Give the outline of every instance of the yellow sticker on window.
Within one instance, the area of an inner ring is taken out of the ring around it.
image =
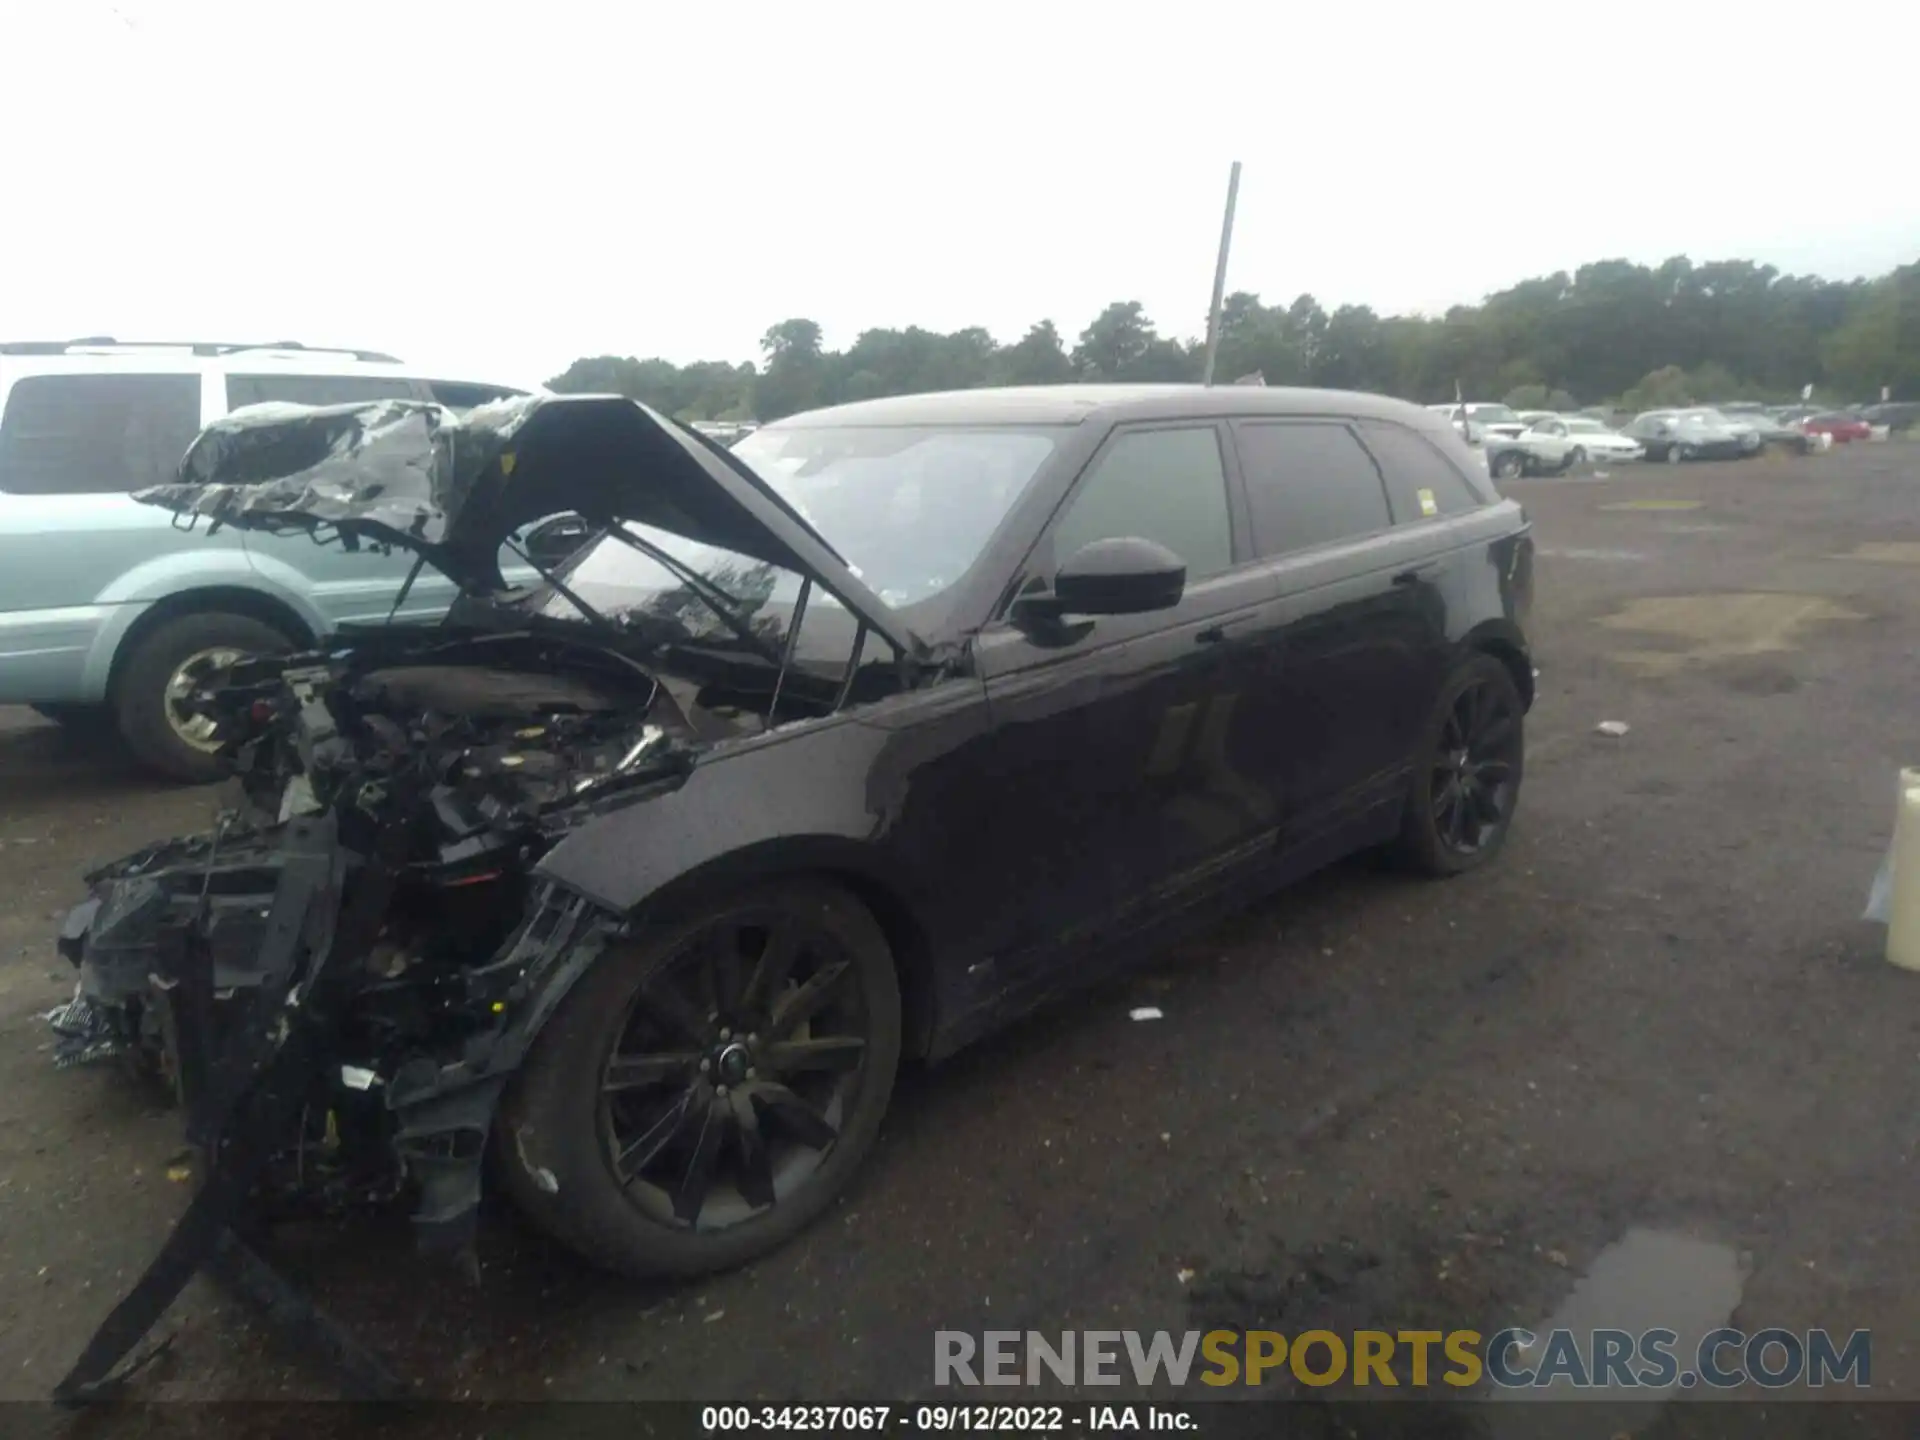
[[[517,453],[509,450],[502,453],[499,462],[503,476],[510,477],[513,473],[517,459]]]
[[[1434,516],[1439,512],[1433,490],[1426,488],[1421,488],[1416,491],[1421,512],[1423,516]]]

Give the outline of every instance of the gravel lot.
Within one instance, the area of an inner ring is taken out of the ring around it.
[[[1450,884],[1417,883],[1352,863],[932,1073],[908,1075],[876,1157],[845,1203],[798,1242],[746,1271],[691,1287],[638,1288],[593,1275],[498,1214],[485,1229],[480,1288],[414,1263],[404,1225],[369,1223],[286,1236],[287,1262],[437,1396],[890,1399],[929,1391],[934,1328],[1501,1326],[1547,1316],[1599,1250],[1636,1225],[1681,1231],[1736,1247],[1748,1274],[1734,1325],[1873,1329],[1875,1393],[1920,1399],[1920,1206],[1914,1205],[1920,981],[1881,960],[1882,931],[1857,919],[1892,818],[1895,769],[1920,757],[1920,446],[1889,443],[1796,460],[1621,469],[1604,478],[1516,482],[1541,544],[1533,634],[1541,671],[1520,823],[1494,870]],[[203,820],[212,796],[144,782],[22,710],[0,714],[0,1400],[41,1398],[158,1244],[186,1196],[166,1175],[176,1125],[112,1073],[52,1073],[38,1017],[71,988],[50,936],[85,864]],[[197,1285],[171,1315],[177,1344],[140,1383],[151,1396],[326,1396],[330,1381],[250,1328],[246,1316]],[[1130,1022],[1142,1002],[1166,1018]]]

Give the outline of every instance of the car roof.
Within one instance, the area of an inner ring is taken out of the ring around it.
[[[1437,424],[1427,410],[1408,402],[1363,392],[1282,387],[1182,384],[1069,384],[1061,385],[987,388],[895,396],[849,403],[794,415],[762,428],[783,429],[854,425],[897,426],[918,425],[1079,424],[1089,420],[1116,421],[1234,415],[1336,415],[1345,417],[1391,419],[1428,429]]]
[[[286,345],[214,345],[201,342],[159,343],[126,343],[104,340],[67,342],[0,342],[0,376],[122,373],[133,374],[263,374],[276,372],[304,376],[359,376],[485,384],[511,389],[528,388],[478,380],[464,373],[453,374],[436,367],[410,365],[379,352]]]

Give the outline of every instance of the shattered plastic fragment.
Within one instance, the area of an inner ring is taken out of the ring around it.
[[[1595,728],[1598,733],[1609,736],[1618,737],[1626,735],[1630,731],[1630,726],[1626,722],[1609,720],[1600,722]]]
[[[1164,1018],[1162,1010],[1157,1007],[1150,1006],[1134,1007],[1130,1012],[1130,1019],[1136,1022],[1143,1022],[1159,1020]]]

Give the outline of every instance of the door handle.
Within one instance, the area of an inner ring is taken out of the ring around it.
[[[1440,567],[1430,565],[1416,567],[1397,573],[1391,579],[1395,585],[1408,586],[1427,582],[1439,573]]]
[[[1202,629],[1195,636],[1195,643],[1201,645],[1211,645],[1223,643],[1243,628],[1247,622],[1239,619],[1217,622]]]

